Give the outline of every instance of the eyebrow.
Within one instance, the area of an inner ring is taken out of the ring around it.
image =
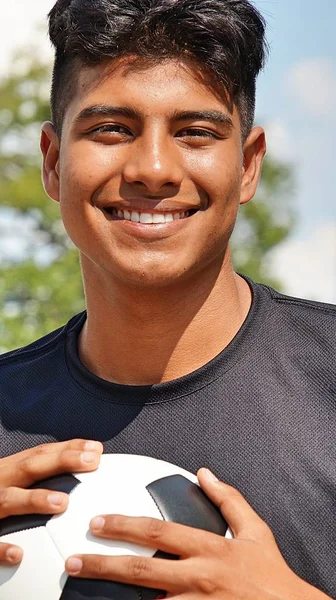
[[[124,106],[96,105],[92,105],[82,110],[77,116],[75,120],[76,124],[79,124],[93,117],[109,117],[107,118],[123,117],[135,120],[143,120],[143,114],[139,111],[137,109]],[[173,121],[209,121],[218,124],[225,125],[231,129],[233,125],[232,119],[224,112],[217,110],[185,111],[179,111],[175,110],[172,114],[171,117]]]
[[[174,121],[193,120],[199,120],[210,121],[216,124],[223,124],[229,126],[230,128],[234,126],[231,118],[225,113],[221,111],[217,110],[204,110],[202,111],[174,111],[172,116]]]
[[[108,117],[113,118],[119,116],[136,120],[141,120],[142,118],[140,111],[128,107],[120,106],[98,105],[92,105],[82,110],[77,116],[75,120],[76,123],[80,123],[91,118],[96,117]]]

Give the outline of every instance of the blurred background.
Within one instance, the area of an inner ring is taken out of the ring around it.
[[[265,127],[268,141],[268,152],[258,193],[253,201],[241,209],[233,242],[236,269],[291,295],[336,304],[336,196],[333,176],[335,172],[336,104],[336,46],[334,28],[336,21],[336,0],[254,0],[267,21],[270,58],[258,86],[257,123]],[[0,352],[24,345],[63,324],[74,314],[84,308],[84,304],[77,253],[63,230],[57,205],[45,197],[41,184],[40,171],[39,134],[41,122],[49,118],[48,98],[52,54],[46,31],[46,15],[53,5],[53,0],[15,0],[0,7]]]

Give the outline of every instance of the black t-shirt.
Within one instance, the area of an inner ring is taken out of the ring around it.
[[[81,364],[77,349],[77,338],[86,317],[85,313],[75,316],[67,325],[26,347],[0,356],[0,456],[9,455],[40,443],[80,437],[101,440],[107,452],[144,454],[168,461],[194,472],[201,466],[208,466],[224,481],[236,487],[269,525],[287,562],[299,576],[336,598],[336,392],[335,363],[336,306],[287,297],[265,286],[250,282],[253,293],[253,302],[247,319],[229,346],[202,368],[178,380],[150,386],[127,386],[110,383],[96,377]]]

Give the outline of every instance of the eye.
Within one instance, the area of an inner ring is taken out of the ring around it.
[[[214,134],[206,130],[193,128],[189,128],[182,131],[182,133],[189,136],[199,136],[203,137],[212,136],[214,137]]]
[[[96,127],[90,131],[90,136],[95,136],[101,134],[106,134],[110,136],[117,137],[128,137],[133,135],[129,129],[124,126],[116,124],[106,124]]]
[[[180,131],[176,134],[176,137],[181,138],[189,138],[189,140],[197,142],[197,141],[201,142],[205,142],[207,140],[218,140],[223,138],[220,135],[205,129],[199,128],[187,128]]]

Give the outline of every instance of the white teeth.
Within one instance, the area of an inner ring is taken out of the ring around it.
[[[165,217],[163,213],[159,214],[160,213],[156,213],[152,215],[152,223],[156,224],[160,223],[164,223],[165,221]]]
[[[156,224],[169,223],[175,220],[183,219],[189,215],[188,211],[184,212],[176,213],[150,213],[134,211],[116,209],[112,209],[112,215],[122,219],[138,223],[147,224]]]
[[[148,213],[140,213],[140,223],[151,224],[153,223],[152,214]]]

